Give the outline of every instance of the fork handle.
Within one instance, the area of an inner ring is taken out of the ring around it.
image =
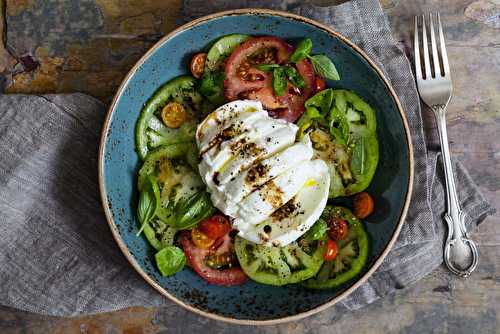
[[[461,210],[457,194],[450,154],[447,134],[445,112],[446,105],[434,105],[432,109],[436,118],[441,147],[445,176],[447,204],[447,212],[443,215],[448,227],[448,234],[444,249],[444,262],[451,272],[462,277],[468,277],[478,264],[478,250],[474,242],[468,236],[465,226],[465,213]]]

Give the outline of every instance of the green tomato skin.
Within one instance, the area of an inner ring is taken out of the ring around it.
[[[336,288],[341,286],[352,279],[358,276],[365,266],[368,258],[369,242],[368,235],[361,220],[354,216],[348,209],[341,207],[334,207],[332,210],[333,213],[338,215],[342,218],[347,221],[350,231],[349,233],[353,233],[356,237],[359,248],[359,255],[350,263],[351,267],[348,271],[338,275],[332,279],[320,280],[316,277],[303,282],[302,285],[311,289],[321,289]],[[330,264],[325,262],[325,265]]]
[[[295,243],[284,247],[269,247],[252,243],[247,241],[240,237],[236,237],[235,244],[235,249],[237,257],[241,267],[247,276],[258,283],[277,286],[296,283],[303,281],[315,275],[321,267],[323,263],[323,255],[325,250],[324,245],[319,245],[311,256],[306,254],[308,266],[297,271],[292,270],[291,274],[286,277],[280,276],[277,272],[263,271],[259,271],[259,267],[255,268],[255,261],[252,262],[253,255],[248,253],[247,248],[250,243],[253,247],[253,253],[264,258],[268,258],[268,262],[283,262],[282,258],[277,258],[277,254],[276,250],[281,251],[288,251],[292,247],[299,247]]]
[[[193,90],[192,94],[198,94],[194,91],[195,83],[195,79],[189,76],[180,76],[169,81],[160,87],[146,103],[141,112],[138,120],[136,124],[135,134],[136,150],[140,158],[144,161],[150,150],[148,146],[148,136],[147,132],[149,127],[148,123],[154,113],[164,106],[175,96],[180,94],[184,90],[188,91]],[[175,134],[181,130],[176,129],[172,131],[172,136],[175,137]]]
[[[225,58],[231,54],[237,46],[251,37],[249,35],[237,34],[231,34],[222,37],[217,40],[210,48],[207,54],[207,57],[205,65],[205,71],[214,71],[217,69],[217,65]]]

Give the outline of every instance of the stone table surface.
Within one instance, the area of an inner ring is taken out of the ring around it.
[[[275,326],[257,327],[235,326],[199,317],[173,304],[163,308],[132,308],[105,314],[68,318],[42,316],[0,307],[0,333],[198,333],[448,333],[500,333],[500,214],[487,219],[473,235],[479,246],[481,254],[479,266],[472,276],[466,280],[450,276],[444,268],[440,268],[413,286],[355,312],[340,314],[328,310],[304,320]],[[86,0],[76,1],[54,0],[0,0],[0,35],[5,43],[0,43],[0,90],[12,93],[85,92],[107,102],[130,67],[153,43],[179,23],[181,0]],[[390,20],[394,36],[410,54],[413,15],[440,11],[443,18],[454,82],[454,97],[448,109],[449,135],[453,154],[463,162],[485,195],[500,212],[500,85],[500,0],[465,1],[461,0],[380,0]],[[427,116],[427,134],[437,146],[434,124]],[[318,4],[329,4],[331,0],[318,0]]]

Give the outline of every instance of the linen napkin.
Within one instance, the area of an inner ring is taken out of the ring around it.
[[[82,94],[41,95],[0,95],[0,250],[0,303],[7,306],[38,313],[64,316],[111,311],[131,306],[156,306],[167,305],[171,302],[159,294],[137,275],[120,252],[111,236],[100,205],[96,172],[99,136],[106,108],[98,101]],[[392,38],[387,21],[377,0],[350,1],[337,6],[321,7],[290,1],[211,1],[209,8],[205,0],[185,0],[183,13],[186,20],[213,12],[232,8],[261,7],[288,10],[325,23],[346,36],[361,47],[386,73],[401,100],[409,121],[415,154],[415,173],[413,198],[406,221],[396,244],[382,265],[369,280],[341,303],[349,309],[357,309],[397,289],[404,288],[426,275],[442,263],[442,250],[445,228],[442,218],[445,202],[441,161],[438,152],[426,150],[419,100],[408,60]],[[455,160],[454,164],[460,201],[467,217],[468,230],[472,229],[494,211],[481,194],[463,166]]]

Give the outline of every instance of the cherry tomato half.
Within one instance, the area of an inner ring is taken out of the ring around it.
[[[215,240],[227,234],[231,230],[231,226],[228,219],[222,215],[214,215],[204,220],[199,224],[198,229],[209,238]]]
[[[330,239],[328,239],[324,256],[324,260],[328,262],[334,260],[336,257],[338,252],[338,248],[336,242]]]
[[[191,230],[191,239],[194,245],[199,248],[203,249],[207,249],[211,247],[214,244],[215,240],[210,238],[199,230],[199,229],[195,228]]]
[[[188,119],[188,115],[182,104],[175,102],[170,102],[162,109],[161,113],[161,117],[163,122],[167,127],[172,128],[178,128]]]
[[[329,228],[328,233],[331,239],[338,241],[338,240],[342,240],[346,238],[348,234],[348,226],[345,220],[339,217],[335,216],[334,216],[329,220],[328,225]]]
[[[190,65],[190,70],[193,76],[197,79],[201,78],[203,74],[207,55],[206,53],[197,53],[192,57]]]
[[[321,78],[317,76],[315,79],[315,92],[318,92],[324,90],[326,87],[326,81]]]
[[[361,192],[356,195],[353,200],[353,211],[354,215],[361,219],[363,219],[369,216],[374,210],[374,202],[371,196],[366,192]]]

